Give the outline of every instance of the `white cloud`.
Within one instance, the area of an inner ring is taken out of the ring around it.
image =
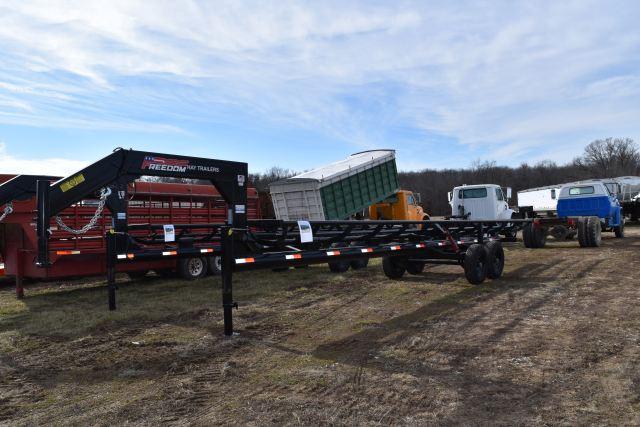
[[[504,2],[384,2],[378,3],[273,1],[269,2],[125,1],[9,1],[0,6],[0,47],[8,58],[0,67],[0,122],[44,126],[181,132],[184,120],[200,122],[223,120],[237,111],[276,126],[310,129],[361,147],[393,146],[388,128],[412,128],[430,135],[443,135],[472,150],[485,149],[484,155],[505,162],[545,154],[552,158],[559,143],[579,147],[600,135],[640,136],[638,65],[640,61],[640,34],[635,17],[640,7],[634,1]],[[142,79],[139,85],[128,83],[126,79]]]
[[[65,177],[87,166],[91,162],[87,162],[58,158],[26,159],[17,157],[10,155],[7,151],[5,143],[0,143],[0,174],[44,175]]]

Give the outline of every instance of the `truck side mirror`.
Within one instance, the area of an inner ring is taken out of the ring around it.
[[[448,192],[448,201],[451,202],[452,200],[452,192]]]
[[[420,204],[422,202],[421,199],[421,194],[419,193],[414,193],[414,198],[415,196],[416,203]]]
[[[511,199],[512,195],[512,189],[511,187],[507,187],[506,190],[506,197],[507,199]]]

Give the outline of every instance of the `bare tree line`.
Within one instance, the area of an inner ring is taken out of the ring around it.
[[[415,172],[400,172],[401,187],[421,194],[424,209],[433,215],[443,215],[451,213],[446,194],[454,187],[465,184],[496,184],[513,189],[514,198],[511,202],[515,204],[515,192],[525,189],[565,183],[584,179],[614,177],[629,175],[640,175],[640,153],[632,138],[608,138],[593,141],[585,147],[584,153],[566,165],[559,165],[551,161],[545,161],[532,165],[524,163],[515,168],[503,166],[497,166],[495,162],[476,162],[471,168],[463,169],[426,170]]]
[[[445,215],[451,213],[446,194],[454,187],[464,184],[496,184],[513,189],[514,198],[511,203],[516,203],[515,196],[516,192],[525,189],[558,184],[580,180],[631,175],[640,175],[640,151],[632,138],[607,138],[595,140],[586,146],[583,153],[567,164],[561,165],[549,160],[532,165],[523,163],[516,167],[499,166],[493,161],[476,161],[470,168],[448,169],[427,169],[420,171],[399,173],[401,188],[421,193],[423,208],[432,215]],[[295,175],[294,171],[278,167],[273,167],[263,174],[251,174],[250,180],[260,193],[268,193],[270,183]]]

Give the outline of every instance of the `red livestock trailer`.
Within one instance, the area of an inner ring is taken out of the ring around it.
[[[75,234],[62,230],[56,221],[52,220],[50,244],[51,254],[51,266],[47,268],[36,267],[37,242],[35,218],[36,214],[36,203],[35,196],[23,201],[13,200],[13,212],[9,213],[0,224],[0,249],[5,275],[15,277],[17,295],[22,296],[23,279],[37,279],[41,280],[102,275],[106,273],[106,241],[104,237],[111,224],[111,216],[106,208],[94,227],[83,234]],[[129,186],[128,221],[130,225],[143,224],[159,225],[172,224],[198,224],[225,223],[229,208],[214,186],[206,185],[137,181]],[[203,276],[208,272],[214,274],[219,271],[218,259],[203,258],[198,260],[184,259],[171,259],[145,262],[123,265],[121,269],[133,276],[141,276],[152,270],[160,274],[179,273],[182,277],[193,279]],[[85,200],[61,212],[60,218],[69,228],[78,229],[88,223],[94,215],[98,206],[98,200]],[[260,205],[257,190],[248,188],[247,213],[249,219],[260,219]],[[15,177],[11,175],[0,175],[0,182],[4,183]]]

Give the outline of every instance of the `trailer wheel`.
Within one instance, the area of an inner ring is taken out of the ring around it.
[[[367,268],[369,262],[369,258],[364,258],[360,259],[354,260],[350,262],[350,265],[352,269],[357,270]]]
[[[486,257],[487,261],[487,277],[491,279],[499,279],[502,275],[504,270],[505,258],[504,251],[502,245],[499,241],[492,241],[485,244],[485,249],[487,253]]]
[[[550,233],[555,239],[560,240],[566,240],[569,234],[569,229],[566,227],[562,225],[556,225],[558,226],[554,226],[551,230]]]
[[[580,247],[589,247],[587,232],[586,222],[586,218],[578,218],[577,223],[577,231],[578,239]]]
[[[406,270],[406,263],[403,258],[395,257],[383,257],[383,270],[385,274],[388,278],[396,280],[402,278]]]
[[[624,232],[625,222],[624,218],[621,217],[620,221],[620,225],[615,227],[614,228],[615,237],[618,238],[624,238]]]
[[[532,234],[533,224],[528,224],[523,227],[522,234],[523,238],[523,242],[526,248],[534,248],[532,238]]]
[[[586,226],[587,230],[587,238],[588,246],[593,247],[599,247],[601,244],[601,223],[599,217],[592,216],[588,218]]]
[[[331,272],[338,273],[344,273],[348,271],[351,265],[349,261],[340,261],[338,262],[329,262],[328,265]]]
[[[208,269],[210,274],[216,276],[221,275],[222,271],[222,257],[220,256],[215,256],[207,258]]]
[[[412,275],[416,275],[420,274],[424,271],[425,267],[425,263],[424,262],[414,261],[409,261],[407,262],[406,263],[406,272]]]
[[[544,248],[546,244],[548,229],[544,227],[532,227],[532,233],[533,247],[538,248]]]
[[[487,275],[486,252],[484,246],[479,244],[473,244],[466,251],[463,265],[464,267],[465,275],[469,283],[476,285],[482,283],[485,279]]]
[[[344,273],[348,271],[351,266],[351,261],[335,261],[327,263],[331,272],[338,273]],[[332,248],[340,248],[345,247],[348,245],[345,243],[337,243],[332,245]]]
[[[199,257],[194,257],[192,258],[186,258],[178,260],[178,270],[179,274],[183,279],[190,280],[196,280],[206,276],[208,268],[207,262],[205,258]]]

